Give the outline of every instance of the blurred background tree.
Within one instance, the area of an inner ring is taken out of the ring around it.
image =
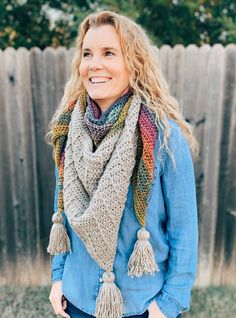
[[[0,0],[0,48],[5,49],[8,45],[17,48],[21,46],[29,48],[35,46],[37,46],[43,49],[48,46],[56,47],[61,46],[69,47],[74,45],[74,41],[77,34],[79,25],[82,20],[88,13],[105,9],[112,10],[127,15],[142,25],[151,36],[155,44],[159,46],[166,44],[173,46],[179,43],[186,45],[193,43],[200,45],[207,43],[211,44],[218,43],[225,45],[229,43],[236,43],[236,5],[235,1],[222,0],[223,1],[203,0],[148,0],[116,0],[87,0],[82,1],[78,0]]]

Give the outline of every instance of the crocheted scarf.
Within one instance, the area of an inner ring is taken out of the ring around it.
[[[53,224],[51,231],[48,252],[53,255],[60,253],[71,251],[69,238],[63,223],[63,210],[71,226],[83,242],[88,252],[103,270],[103,284],[100,289],[96,304],[96,310],[95,314],[97,318],[121,318],[124,312],[123,299],[120,291],[115,282],[113,268],[117,245],[118,230],[123,213],[129,185],[132,178],[132,183],[135,214],[140,224],[140,229],[137,234],[138,237],[128,263],[128,275],[139,277],[144,274],[152,274],[159,269],[156,263],[152,247],[149,240],[150,235],[146,228],[146,213],[148,200],[153,179],[154,161],[154,147],[157,136],[157,130],[154,113],[145,106],[137,95],[128,92],[117,100],[108,110],[103,113],[95,102],[87,95],[81,95],[79,99],[71,102],[60,116],[53,129],[52,140],[54,147],[54,158],[59,171],[58,200],[58,211],[52,216]]]

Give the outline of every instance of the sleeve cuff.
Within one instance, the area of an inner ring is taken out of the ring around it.
[[[62,280],[64,269],[66,259],[67,255],[66,251],[65,253],[63,253],[52,256],[51,261],[51,281],[53,282],[57,281]]]
[[[55,277],[51,279],[51,282],[52,284],[59,281],[62,281],[62,276],[57,276],[59,277]]]
[[[190,307],[185,307],[187,308],[182,307],[175,299],[169,296],[166,292],[162,291],[157,295],[157,296],[155,299],[161,312],[167,317],[165,318],[174,318],[178,317],[178,315],[185,311],[189,310]]]
[[[63,269],[61,268],[54,270],[51,272],[51,282],[54,283],[54,282],[62,280],[63,276]]]

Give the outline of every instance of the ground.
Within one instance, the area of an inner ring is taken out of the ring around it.
[[[0,287],[0,314],[1,318],[54,318],[57,316],[53,312],[48,298],[50,289],[49,287],[33,287]],[[236,287],[209,287],[211,288],[199,289],[192,289],[191,308],[189,312],[184,313],[183,318],[232,318],[236,317]]]

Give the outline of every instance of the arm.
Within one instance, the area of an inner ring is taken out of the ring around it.
[[[61,253],[63,254],[59,254],[52,257],[51,266],[51,277],[52,283],[62,280],[63,273],[65,261],[66,259],[67,253]],[[56,166],[55,167],[56,185],[55,189],[54,202],[54,212],[58,211],[57,210],[58,189],[58,170]],[[66,219],[64,214],[63,212],[64,218],[64,224],[66,227]]]
[[[191,289],[196,277],[198,257],[198,227],[195,182],[193,163],[190,150],[187,141],[178,126],[174,124],[171,131],[171,135],[169,141],[169,146],[175,158],[176,165],[175,168],[170,157],[166,152],[166,155],[163,173],[161,179],[163,194],[165,202],[167,217],[167,231],[170,247],[170,251],[168,265],[168,271],[166,275],[166,279],[162,289],[155,299],[160,309],[167,318],[176,318],[180,312],[189,310],[190,304]]]

